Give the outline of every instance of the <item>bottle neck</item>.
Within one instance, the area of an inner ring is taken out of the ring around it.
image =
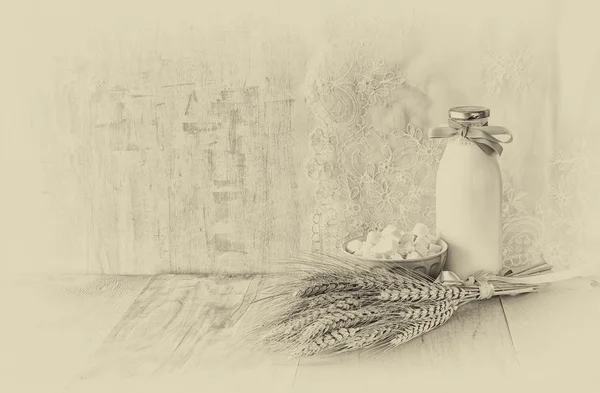
[[[487,126],[488,124],[488,118],[484,118],[468,120],[456,119],[450,118],[449,120],[464,126]]]
[[[488,126],[488,118],[473,119],[469,120],[449,118],[449,122],[452,122],[461,126],[467,127]],[[454,136],[449,143],[449,145],[470,146],[479,149],[474,142],[464,137],[460,133]]]

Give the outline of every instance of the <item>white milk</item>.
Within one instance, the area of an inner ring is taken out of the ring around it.
[[[481,270],[498,274],[502,268],[502,177],[496,156],[487,154],[474,143],[461,136],[454,136],[449,139],[438,169],[436,189],[436,234],[449,244],[449,249],[446,269],[454,272],[463,279]],[[487,124],[487,119],[483,119],[478,122],[481,125]],[[470,121],[474,126],[477,122]]]

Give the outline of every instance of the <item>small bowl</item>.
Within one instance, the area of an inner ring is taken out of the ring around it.
[[[428,275],[433,278],[437,278],[442,271],[447,260],[448,244],[440,238],[438,244],[442,246],[442,250],[438,253],[420,258],[395,260],[396,259],[380,259],[366,258],[359,256],[353,254],[347,250],[348,243],[355,240],[366,241],[366,235],[347,240],[342,245],[342,252],[348,256],[371,265],[382,265],[386,267],[392,268],[399,265],[407,269],[426,275]]]

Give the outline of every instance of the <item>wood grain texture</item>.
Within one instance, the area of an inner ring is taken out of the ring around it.
[[[337,391],[361,392],[372,389],[389,389],[394,386],[405,388],[419,388],[426,379],[429,388],[440,388],[459,383],[481,381],[484,377],[493,379],[506,378],[516,372],[518,365],[506,322],[499,299],[492,299],[488,301],[469,304],[459,310],[450,321],[437,329],[407,343],[380,358],[365,358],[357,354],[347,356],[342,359],[333,359],[329,362],[301,361],[294,387],[295,391],[301,392],[315,389],[320,392]]]
[[[281,392],[328,391],[363,392],[369,390],[411,389],[427,383],[426,391],[451,386],[460,389],[484,385],[486,391],[529,391],[535,387],[549,392],[562,391],[569,386],[579,391],[593,391],[596,363],[588,361],[598,353],[597,331],[600,321],[598,294],[600,278],[572,280],[541,293],[502,299],[504,312],[498,299],[471,304],[462,309],[445,325],[403,346],[379,359],[366,358],[355,354],[323,360],[283,360],[244,345],[245,334],[269,304],[258,300],[269,297],[267,289],[270,285],[283,282],[284,276],[237,276],[161,275],[153,278],[132,276],[120,277],[89,276],[35,277],[15,280],[1,279],[0,292],[3,312],[0,384],[8,391],[36,391],[61,392],[67,380],[71,381],[64,392],[187,392],[196,390],[225,392],[248,391]]]
[[[44,139],[45,184],[43,189],[56,225],[56,245],[52,251],[57,259],[67,260],[71,270],[92,273],[121,274],[252,272],[270,272],[269,258],[285,256],[302,246],[302,239],[308,237],[310,203],[300,200],[299,185],[303,183],[302,161],[307,147],[306,109],[301,92],[303,69],[301,59],[307,58],[302,41],[284,28],[270,29],[261,23],[248,21],[210,32],[181,28],[166,31],[150,30],[120,37],[116,43],[105,36],[97,37],[92,46],[93,55],[77,59],[76,65],[61,62],[56,82],[56,124]]]
[[[243,346],[245,328],[252,326],[267,303],[261,302],[249,303],[269,295],[258,290],[274,283],[280,283],[283,277],[262,278],[236,277],[223,278],[188,275],[156,276],[109,336],[84,373],[69,386],[68,392],[125,391],[132,389],[156,392],[169,388],[184,392],[195,386],[211,387],[224,392],[253,389],[270,392],[337,391],[364,391],[368,389],[388,389],[392,386],[414,387],[426,378],[429,385],[470,382],[475,384],[485,378],[510,380],[517,367],[517,360],[499,299],[468,305],[462,309],[444,326],[399,348],[380,359],[370,359],[354,354],[323,360],[284,361]],[[488,392],[502,385],[497,382]]]
[[[597,359],[600,352],[600,340],[597,335],[600,328],[600,277],[575,279],[557,284],[539,293],[513,298],[503,298],[502,303],[507,317],[519,362],[527,372],[527,378],[531,381],[544,382],[539,388],[562,389],[568,388],[577,391],[588,391],[593,386],[597,386]]]
[[[2,323],[0,327],[0,391],[23,392],[43,391],[48,393],[61,392],[67,382],[80,370],[82,365],[99,346],[105,337],[124,314],[137,295],[141,292],[150,277],[134,276],[123,277],[113,276],[32,276],[10,278],[3,276],[0,280],[0,308],[2,312]]]
[[[148,286],[113,330],[88,365],[87,370],[73,381],[67,388],[67,392],[90,392],[120,389],[126,386],[144,387],[145,391],[160,391],[158,386],[184,392],[195,386],[205,389],[214,388],[220,391],[232,391],[244,387],[265,385],[266,391],[278,392],[291,388],[297,363],[274,360],[251,351],[244,344],[244,329],[240,328],[241,320],[248,326],[256,315],[260,315],[260,303],[253,303],[264,280],[259,276],[246,276],[224,277],[185,275],[162,275],[154,277]]]

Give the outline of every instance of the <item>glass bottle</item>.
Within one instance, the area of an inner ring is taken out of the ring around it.
[[[448,243],[449,249],[445,270],[450,270],[463,279],[480,271],[498,274],[502,268],[502,177],[497,157],[502,151],[499,140],[492,135],[510,135],[509,131],[502,127],[487,127],[490,110],[482,107],[453,107],[449,112],[449,126],[436,128],[430,131],[430,137],[449,137],[446,149],[440,162],[436,180],[436,234]]]

